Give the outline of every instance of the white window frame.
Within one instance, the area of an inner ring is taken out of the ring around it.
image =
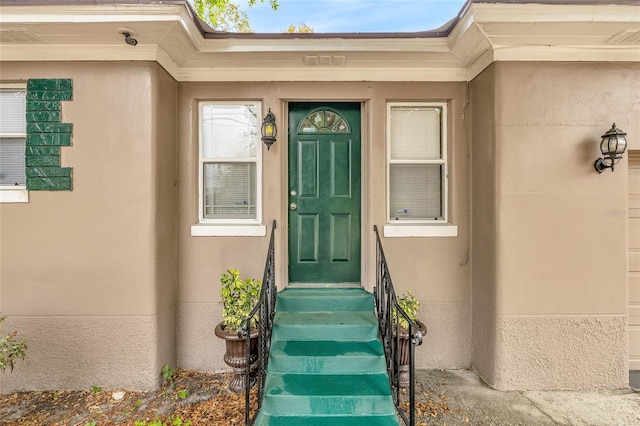
[[[383,229],[383,236],[388,237],[458,237],[458,226],[449,223],[449,193],[448,176],[449,172],[448,155],[448,104],[444,102],[388,102],[386,110],[386,197],[386,216],[387,222]],[[435,164],[442,165],[441,185],[442,189],[442,219],[392,220],[390,213],[390,169],[392,164]],[[391,155],[391,110],[396,107],[412,107],[441,108],[441,158],[436,160],[392,160]]]
[[[29,201],[28,192],[25,185],[0,185],[0,203],[14,203],[27,202]],[[27,88],[26,82],[22,82],[18,83],[0,83],[0,89],[20,89],[26,92]],[[1,136],[8,137],[21,137],[25,138],[25,143],[26,145],[27,132],[26,134],[26,127],[24,133],[13,133],[1,134]],[[26,113],[26,104],[25,106],[25,115]]]
[[[256,157],[232,158],[203,158],[203,108],[208,105],[252,105],[256,108],[258,120],[257,124],[259,133],[262,115],[262,105],[260,101],[252,100],[220,101],[208,100],[199,102],[198,116],[198,223],[191,226],[191,235],[196,237],[203,236],[266,236],[266,227],[262,223],[262,145],[259,139],[256,149]],[[244,163],[256,163],[256,219],[213,219],[204,217],[204,163],[218,163],[229,163],[233,162]]]

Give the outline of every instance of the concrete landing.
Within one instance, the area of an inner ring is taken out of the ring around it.
[[[426,424],[454,426],[482,425],[505,426],[534,426],[555,425],[596,426],[640,426],[640,393],[631,390],[555,391],[500,391],[489,388],[472,370],[418,370],[417,375],[417,398],[422,401],[426,397],[439,401],[442,396],[453,413],[440,413]]]

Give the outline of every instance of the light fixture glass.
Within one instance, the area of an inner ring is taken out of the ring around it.
[[[614,166],[622,159],[623,155],[627,148],[626,133],[617,127],[615,123],[613,123],[611,128],[605,134],[601,136],[600,148],[603,158],[598,158],[593,165],[598,173],[602,173],[607,168],[611,168],[612,172],[614,170]]]
[[[276,120],[274,114],[269,109],[263,120],[261,131],[262,136],[261,138],[263,142],[267,147],[268,150],[270,150],[271,145],[276,142],[277,131]]]

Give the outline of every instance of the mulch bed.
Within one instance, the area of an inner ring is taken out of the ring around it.
[[[148,392],[127,391],[122,400],[115,400],[113,396],[114,390],[91,389],[82,391],[19,392],[0,395],[0,425],[5,426],[45,425],[58,426],[110,426],[115,425],[132,426],[147,425],[153,421],[157,425],[187,425],[189,421],[191,426],[206,425],[223,425],[227,426],[244,425],[244,413],[245,395],[232,393],[227,389],[231,373],[205,373],[181,370],[176,370],[173,385],[165,384],[156,391]],[[449,407],[445,398],[425,389],[421,389],[417,394],[416,412],[418,425],[443,424],[443,416],[459,413]],[[253,388],[251,402],[254,409],[256,402],[256,387]]]
[[[177,370],[172,385],[166,384],[157,390],[150,392],[126,391],[124,398],[118,401],[113,398],[113,392],[99,389],[80,391],[20,392],[0,395],[0,425],[7,426],[41,425],[62,426],[108,426],[117,425],[136,426],[136,422],[166,422],[169,426],[178,418],[185,424],[190,421],[192,426],[201,425],[244,425],[244,413],[245,395],[228,392],[227,386],[231,377],[231,373],[222,373],[216,374]],[[255,404],[256,392],[252,389],[252,403]]]

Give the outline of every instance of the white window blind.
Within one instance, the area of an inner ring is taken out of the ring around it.
[[[396,160],[437,160],[441,159],[441,155],[440,118],[441,112],[439,108],[421,108],[399,107],[391,109],[391,132],[392,136],[391,153],[391,159]]]
[[[203,102],[200,109],[200,171],[201,175],[200,220],[204,222],[255,222],[259,220],[260,184],[260,147],[258,134],[260,130],[260,105],[252,103],[222,102],[223,103]]]
[[[26,131],[25,105],[26,91],[23,89],[6,89],[2,88],[0,91],[0,132],[2,135],[13,134],[23,135]]]
[[[202,157],[207,158],[255,158],[257,149],[259,128],[257,114],[257,107],[253,105],[219,105],[205,104],[202,109]]]
[[[390,164],[389,189],[390,217],[393,220],[409,219],[413,220],[428,219],[438,220],[443,218],[442,205],[442,165],[434,164]]]
[[[0,88],[0,186],[5,187],[12,186],[10,187],[23,186],[26,184],[25,168],[25,150],[26,132],[25,103],[26,93],[25,89],[4,88]]]
[[[445,127],[445,103],[433,104],[405,104],[388,104],[388,221],[404,221],[425,222],[446,220],[446,180],[447,176]]]
[[[204,216],[207,218],[252,219],[256,217],[256,163],[204,163]]]
[[[8,138],[0,137],[0,185],[15,186],[26,185],[25,168],[25,138]]]

